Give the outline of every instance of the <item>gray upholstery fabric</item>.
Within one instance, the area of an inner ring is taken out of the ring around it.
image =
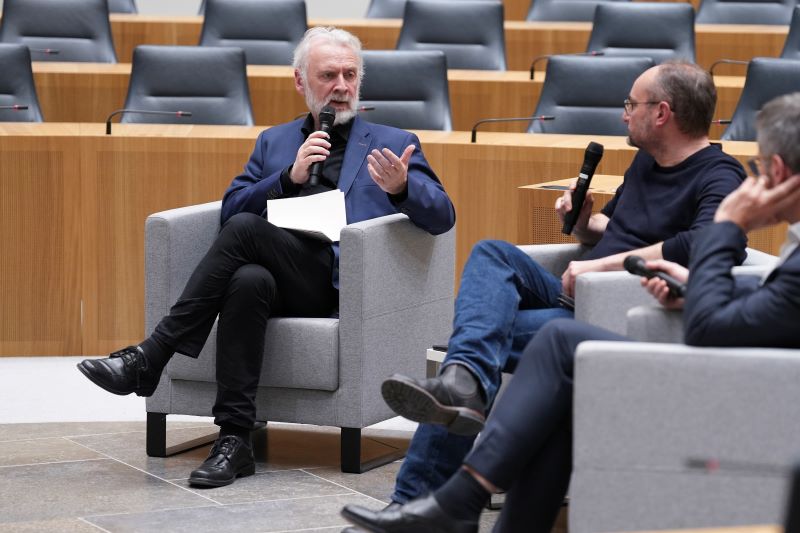
[[[340,319],[306,319],[286,318],[269,320],[265,364],[257,397],[258,419],[360,428],[394,416],[380,398],[380,384],[385,377],[396,372],[424,378],[426,348],[446,342],[452,323],[455,231],[433,237],[410,223],[405,215],[393,215],[350,225],[342,231],[340,266]],[[180,293],[193,268],[208,249],[219,228],[219,202],[156,213],[147,218],[145,241],[146,290],[145,327],[150,332]],[[209,415],[216,393],[213,375],[215,338],[213,332],[198,361],[178,355],[172,359],[155,394],[147,402],[148,412]]]
[[[657,63],[672,59],[695,60],[694,8],[688,3],[607,2],[597,5],[587,51],[602,51],[607,56],[616,55],[650,56]]]
[[[4,73],[0,77],[0,106],[27,105],[28,110],[0,110],[0,121],[7,122],[39,122],[43,121],[33,77],[31,65],[31,56],[28,48],[24,45],[10,44],[0,44],[0,72]]]
[[[406,0],[371,0],[368,7],[365,17],[368,18],[402,18],[405,8]]]
[[[549,57],[543,87],[534,115],[554,115],[555,121],[531,121],[527,132],[597,135],[627,135],[627,126],[621,119],[623,102],[629,93],[634,81],[646,70],[655,64],[650,57],[588,57],[564,55]]]
[[[583,342],[577,350],[574,389],[574,457],[569,519],[571,532],[619,531],[709,527],[782,522],[787,478],[755,468],[748,471],[723,470],[713,473],[687,468],[687,460],[692,458],[760,464],[789,468],[796,460],[800,429],[797,423],[800,403],[800,354],[799,350],[698,348],[674,344]]]
[[[757,113],[766,102],[778,96],[800,90],[800,59],[788,59],[766,58],[752,58],[749,64],[744,87],[730,124],[721,137],[722,140],[755,141],[756,137],[755,120]]]
[[[608,1],[631,1],[629,0],[533,0],[526,18],[529,21],[592,21],[594,16],[595,7],[599,4]]]
[[[67,2],[63,0],[4,0],[2,18],[0,25],[0,42],[23,44],[31,48],[33,61],[63,61],[116,63],[117,59],[112,39],[109,18],[109,10],[107,0],[71,0]],[[49,49],[59,53],[44,53]]]
[[[800,7],[795,7],[792,17],[788,34],[781,54],[781,58],[790,59],[800,59]]]
[[[375,109],[364,113],[364,118],[371,122],[383,124],[403,129],[432,130],[452,131],[452,124],[446,58],[443,52],[434,50],[426,51],[374,51],[368,50],[363,52],[364,66],[364,77],[361,89],[361,104],[365,106],[374,106]]]
[[[455,2],[443,0],[409,0],[405,7],[403,22],[397,45],[397,50],[441,50],[446,54],[448,68],[458,69],[506,70],[503,5],[497,0],[474,0],[462,2]]]
[[[137,7],[136,0],[108,0],[109,10],[112,13],[128,13],[135,14],[139,12]]]
[[[243,48],[248,64],[291,65],[294,50],[307,29],[305,0],[208,0],[200,40],[200,46],[230,46]]]
[[[192,117],[180,117],[169,115],[151,115],[126,113],[120,122],[134,123],[221,124],[250,125],[254,123],[247,79],[244,53],[240,48],[219,47],[160,46],[141,45],[135,48],[131,74],[125,108],[130,109],[168,111],[188,111],[192,113]]]
[[[746,1],[732,0],[702,0],[696,18],[696,23],[721,24],[751,24],[786,25],[790,23],[797,0],[750,0]]]

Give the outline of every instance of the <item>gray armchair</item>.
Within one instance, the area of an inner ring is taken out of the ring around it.
[[[256,401],[259,420],[334,426],[342,428],[342,472],[361,472],[387,461],[363,463],[360,452],[361,428],[395,416],[380,398],[380,381],[395,372],[424,378],[426,367],[425,349],[448,338],[453,315],[454,231],[435,237],[413,225],[406,216],[397,214],[349,225],[342,231],[340,245],[340,295],[339,318],[274,318],[269,321],[262,374]],[[191,272],[218,233],[220,202],[155,213],[147,218],[145,239],[146,293],[145,324],[149,332],[177,298]],[[155,394],[147,400],[147,455],[163,457],[172,452],[164,444],[166,414],[210,415],[216,392],[214,328],[199,358],[174,357],[166,368]]]
[[[640,285],[640,278],[623,271],[593,272],[583,274],[577,278],[575,289],[575,319],[601,327],[625,336],[627,327],[625,318],[628,311],[633,308],[652,303],[653,299]],[[589,248],[579,244],[549,244],[520,246],[522,250],[553,274],[560,276],[571,260],[577,260]],[[770,265],[775,257],[760,251],[748,248],[748,253],[745,265]]]

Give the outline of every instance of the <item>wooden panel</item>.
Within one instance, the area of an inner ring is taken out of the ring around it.
[[[0,240],[3,244],[3,252],[0,256],[0,317],[0,356],[70,354],[81,354],[80,271],[77,267],[81,251],[79,210],[81,203],[79,183],[80,176],[79,139],[63,135],[45,137],[24,135],[11,137],[1,134],[8,126],[3,124],[0,128]],[[59,133],[66,133],[61,127]]]
[[[519,213],[518,242],[539,244],[550,243],[575,242],[574,238],[563,235],[553,207],[556,199],[563,193],[563,188],[569,185],[571,179],[564,179],[533,185],[518,188]],[[755,231],[748,234],[748,246],[778,256],[780,246],[785,239],[788,226],[785,222],[772,227]],[[614,176],[594,176],[591,189],[595,201],[593,212],[596,212],[612,198],[616,189],[622,182],[622,175]]]
[[[257,132],[248,127],[218,129],[215,137],[198,138],[193,136],[136,136],[137,131],[155,130],[152,126],[120,125],[113,137],[86,135],[82,150],[83,168],[82,193],[85,207],[82,211],[85,244],[83,259],[84,289],[84,353],[105,353],[142,339],[144,334],[143,309],[144,266],[143,261],[145,219],[151,213],[220,199],[233,177],[240,173],[251,152]]]
[[[582,52],[586,50],[591,30],[591,22],[527,22],[520,20],[506,20],[505,27],[507,62],[510,70],[529,70],[533,58],[549,54]],[[698,24],[696,30],[697,63],[706,68],[720,58],[748,60],[758,56],[776,57],[781,53],[789,26]],[[198,43],[202,22],[201,17],[174,17],[113,14],[111,20],[118,57],[121,62],[130,62],[133,48],[139,44],[174,44],[189,45]],[[334,25],[347,30],[360,37],[366,49],[395,49],[402,22],[398,19],[310,19],[309,25]],[[714,71],[718,74],[743,75],[742,68],[723,65]]]

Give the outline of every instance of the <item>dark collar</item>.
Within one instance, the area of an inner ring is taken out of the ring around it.
[[[351,120],[346,123],[335,125],[330,133],[337,135],[346,142],[349,140],[350,131],[351,131],[354,120]],[[301,131],[306,139],[315,129],[314,120],[312,114],[308,113],[301,127]]]

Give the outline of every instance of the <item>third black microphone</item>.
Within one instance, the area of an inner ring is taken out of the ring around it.
[[[646,262],[643,258],[635,255],[628,255],[624,260],[623,265],[626,270],[632,274],[648,278],[656,277],[665,281],[672,295],[677,298],[683,297],[686,289],[685,285],[673,277],[663,272],[649,269],[645,266]]]
[[[585,151],[584,160],[578,178],[575,190],[572,194],[572,208],[570,212],[566,213],[562,229],[562,233],[567,235],[571,234],[581,210],[593,176],[597,166],[602,158],[604,151],[603,145],[594,142],[590,142]]]
[[[333,126],[335,118],[335,110],[333,107],[325,105],[321,110],[319,114],[320,130],[326,133],[329,133]],[[314,186],[318,185],[321,174],[324,161],[319,161],[312,164],[310,172],[309,183],[310,186]]]

